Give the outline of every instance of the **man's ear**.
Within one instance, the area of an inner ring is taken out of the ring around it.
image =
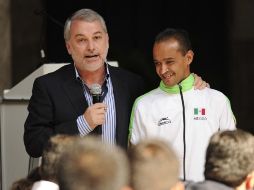
[[[66,48],[69,54],[71,55],[70,44],[67,42],[65,42]]]
[[[189,51],[185,54],[186,60],[188,65],[190,65],[193,60],[194,54],[195,53],[191,50],[187,50]]]

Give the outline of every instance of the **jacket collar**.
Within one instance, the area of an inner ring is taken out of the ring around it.
[[[160,82],[160,84],[159,88],[165,92],[171,94],[176,94],[180,92],[179,86],[183,87],[182,88],[182,92],[188,91],[189,90],[193,87],[194,81],[194,77],[191,73],[189,76],[178,84],[171,87],[165,85],[163,81]]]

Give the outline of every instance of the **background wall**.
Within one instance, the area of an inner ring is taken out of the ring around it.
[[[254,133],[253,117],[254,109],[253,95],[254,91],[254,86],[252,82],[254,74],[254,61],[253,57],[254,51],[254,25],[253,21],[254,15],[254,1],[246,0],[242,0],[240,1],[234,0],[231,5],[230,12],[230,18],[228,21],[230,27],[227,29],[230,31],[229,46],[229,50],[230,52],[228,61],[229,65],[230,85],[231,95],[231,99],[233,110],[238,121],[239,126],[245,128]]]
[[[46,43],[43,38],[44,34],[45,34],[44,30],[43,19],[40,15],[37,15],[37,11],[44,8],[44,2],[39,0],[36,1],[32,0],[25,0],[27,1],[19,0],[11,0],[11,4],[10,8],[11,14],[11,44],[12,50],[11,48],[12,70],[12,83],[13,85],[17,83],[29,74],[36,69],[41,61],[40,57],[40,53],[41,43]]]
[[[63,24],[68,16],[76,10],[85,7],[89,7],[94,9],[100,13],[106,20],[110,37],[110,44],[109,59],[118,60],[121,66],[143,75],[151,81],[151,88],[158,85],[156,75],[155,77],[154,66],[152,60],[152,46],[155,35],[164,28],[169,27],[175,27],[184,28],[189,31],[195,52],[195,60],[192,66],[192,70],[198,73],[214,87],[218,89],[222,89],[228,93],[227,85],[228,81],[227,63],[228,35],[227,23],[228,17],[228,9],[226,3],[222,1],[219,6],[214,2],[195,1],[195,3],[186,0],[174,1],[163,0],[151,1],[106,1],[90,1],[76,0],[75,5],[69,0],[62,1],[62,9],[59,10],[57,2],[47,0],[47,12],[54,18]],[[69,58],[65,49],[64,41],[62,36],[63,32],[63,28],[48,18],[47,37],[47,58],[51,61],[62,62]]]
[[[254,63],[251,56],[254,52],[254,25],[252,21],[254,17],[254,2],[249,0],[236,1],[238,0],[204,1],[199,0],[193,1],[181,0],[177,1],[165,0],[148,1],[134,0],[123,1],[101,0],[64,0],[60,1],[44,0],[33,1],[11,0],[11,64],[4,68],[8,73],[8,67],[12,66],[10,80],[6,80],[13,86],[40,65],[49,62],[69,62],[70,58],[66,51],[63,38],[63,25],[67,17],[76,10],[82,8],[92,8],[101,14],[105,19],[107,24],[110,37],[110,47],[108,59],[119,61],[120,66],[142,75],[146,78],[150,85],[151,89],[157,86],[159,81],[155,73],[154,66],[152,60],[152,45],[154,37],[158,32],[167,27],[172,27],[185,28],[190,34],[192,40],[195,53],[194,61],[191,67],[193,72],[197,73],[205,80],[210,83],[211,87],[219,90],[226,94],[231,101],[233,110],[238,122],[238,127],[246,129],[254,133],[251,120],[253,111],[254,104],[252,100],[253,87],[252,82],[252,74],[254,70]],[[42,48],[45,52],[46,58],[41,58],[40,51]]]

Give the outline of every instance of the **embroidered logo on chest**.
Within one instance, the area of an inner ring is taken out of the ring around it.
[[[171,123],[171,120],[167,117],[163,117],[165,118],[162,118],[159,120],[157,125],[160,126],[165,125]]]
[[[194,108],[194,120],[207,120],[206,113],[206,109],[204,108]]]

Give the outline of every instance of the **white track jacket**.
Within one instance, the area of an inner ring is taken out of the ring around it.
[[[183,107],[180,93],[179,86],[169,87],[165,86],[163,82],[161,82],[159,87],[141,96],[135,101],[132,112],[130,124],[130,144],[137,144],[140,140],[148,137],[165,139],[176,152],[179,157],[179,159],[181,166],[181,173],[180,178],[183,179],[183,164],[185,164],[185,180],[200,181],[204,180],[204,174],[203,176],[206,150],[210,138],[212,134],[220,130],[235,130],[235,119],[231,109],[230,104],[226,96],[217,90],[206,88],[203,90],[193,90],[194,77],[191,75],[181,82],[183,98],[185,110],[185,128],[183,124]],[[184,152],[185,152],[185,160],[183,160]],[[185,150],[184,149],[184,140],[185,142]]]

